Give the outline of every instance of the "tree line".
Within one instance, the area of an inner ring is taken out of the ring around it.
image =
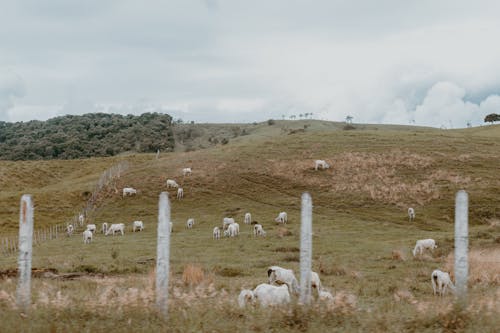
[[[7,160],[72,159],[94,157],[111,156],[130,151],[137,152],[145,152],[168,151],[174,149],[174,137],[172,127],[172,118],[169,114],[151,113],[145,113],[138,116],[101,113],[91,113],[82,115],[66,115],[43,121],[34,120],[26,122],[19,122],[11,123],[0,121],[0,159]]]

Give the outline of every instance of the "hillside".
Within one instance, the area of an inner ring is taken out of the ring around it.
[[[122,291],[138,285],[149,293],[151,288],[150,272],[154,262],[158,196],[161,191],[166,191],[165,179],[173,178],[184,188],[185,198],[179,202],[171,189],[173,230],[172,240],[173,302],[171,327],[179,331],[228,331],[251,325],[250,331],[304,331],[304,326],[313,331],[336,327],[340,330],[432,331],[461,324],[447,322],[454,316],[432,297],[429,281],[430,272],[436,268],[449,269],[453,245],[454,196],[457,190],[466,189],[470,197],[470,247],[484,254],[497,250],[500,239],[500,180],[498,173],[500,126],[453,130],[374,125],[356,126],[356,130],[343,130],[343,124],[305,120],[300,122],[278,121],[274,124],[208,126],[198,138],[222,136],[229,126],[238,126],[247,133],[231,138],[227,144],[218,144],[194,151],[161,154],[158,160],[154,154],[132,154],[113,157],[72,160],[0,162],[0,229],[2,237],[16,232],[20,197],[24,192],[33,194],[35,205],[35,225],[44,226],[68,221],[84,207],[102,172],[121,161],[128,161],[129,167],[113,184],[102,191],[97,207],[89,215],[89,222],[125,223],[128,229],[124,237],[104,237],[98,233],[93,244],[85,246],[79,235],[46,242],[35,248],[34,267],[54,267],[61,272],[100,272],[119,285]],[[276,264],[298,270],[300,195],[305,191],[311,193],[313,201],[313,268],[320,273],[323,285],[332,290],[352,295],[357,301],[354,314],[348,309],[309,313],[300,323],[295,315],[283,313],[283,319],[276,320],[260,310],[240,311],[218,301],[219,297],[235,300],[239,289],[267,281],[266,266]],[[474,313],[463,327],[487,331],[498,324],[498,317],[485,310],[499,308],[495,294],[499,281],[473,277],[470,285],[471,301],[477,309],[484,305],[484,311]],[[233,216],[241,225],[242,235],[236,239],[212,240],[212,227],[220,225],[223,216]],[[117,330],[112,324],[125,318],[106,310],[99,314],[82,304],[80,310],[92,317],[88,327]],[[145,307],[132,315],[131,330],[144,331],[165,327]],[[73,291],[78,282],[87,290],[104,293],[111,288],[106,279],[57,282]],[[435,238],[438,249],[420,259],[412,259],[411,251],[416,239]],[[203,284],[195,291],[183,283],[188,265],[199,267],[204,273]],[[243,224],[243,215],[248,211],[267,229],[267,238],[254,239],[250,227]],[[76,312],[64,310],[60,330],[72,330]],[[130,232],[131,221],[144,220],[147,229],[138,235]],[[279,211],[288,211],[289,223],[284,227],[273,223]],[[314,159],[325,159],[333,166],[321,172],[313,169]],[[138,188],[138,196],[122,198],[118,190],[127,186]],[[16,257],[0,257],[0,267],[15,267]],[[410,205],[416,209],[416,221],[410,225],[405,211]],[[189,216],[196,219],[194,230],[187,230],[183,225]],[[85,294],[65,293],[71,305]],[[183,178],[179,170],[191,166],[194,174]],[[40,322],[52,313],[48,310],[36,315]],[[444,308],[442,313],[427,311],[435,306]],[[216,320],[229,313],[231,322]],[[110,302],[126,302],[107,294]],[[395,297],[407,297],[395,306]],[[57,287],[51,287],[49,294],[55,294]],[[46,282],[41,280],[35,285],[44,286]],[[214,307],[213,313],[202,309]],[[491,252],[496,261],[499,253]],[[182,315],[189,310],[192,316]]]

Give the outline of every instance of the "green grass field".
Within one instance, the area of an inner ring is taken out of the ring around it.
[[[59,273],[82,272],[86,274],[75,280],[35,278],[33,282],[33,310],[26,321],[13,307],[16,278],[0,279],[0,317],[2,332],[33,331],[227,332],[234,331],[296,332],[301,331],[417,332],[448,331],[495,332],[500,326],[500,203],[499,150],[500,125],[460,130],[442,130],[404,126],[358,125],[356,130],[344,131],[339,123],[304,121],[276,121],[275,125],[259,124],[225,145],[189,152],[164,154],[157,160],[154,154],[127,155],[110,158],[64,161],[0,162],[0,237],[15,234],[18,228],[19,200],[23,193],[32,193],[35,206],[35,227],[66,223],[81,210],[103,171],[121,161],[128,161],[130,166],[122,176],[103,190],[95,210],[89,216],[89,223],[126,223],[126,236],[105,237],[98,233],[91,245],[84,245],[80,234],[44,242],[34,248],[33,267],[57,269]],[[313,269],[320,274],[323,285],[337,295],[335,303],[327,305],[315,303],[311,308],[291,307],[267,310],[257,308],[239,309],[235,299],[242,288],[251,288],[267,280],[266,267],[278,265],[299,271],[300,196],[306,190],[313,198]],[[465,312],[454,309],[451,294],[441,299],[432,295],[430,275],[435,268],[452,271],[454,196],[459,189],[466,189],[470,198],[470,306]],[[158,199],[167,178],[175,179],[184,188],[185,198],[179,201],[171,189],[172,219],[170,317],[168,322],[161,321],[154,309],[154,272]],[[241,235],[235,239],[212,240],[212,228],[221,225],[224,216],[232,216],[240,223]],[[415,259],[411,253],[416,239],[434,238],[439,246],[434,252]],[[268,237],[254,239],[251,227],[242,223],[246,211],[265,228]],[[0,257],[1,269],[15,268],[17,258],[13,255]],[[127,185],[140,190],[138,196],[122,198],[119,190]],[[289,223],[284,227],[275,224],[274,219],[280,211],[288,211]],[[325,159],[333,166],[321,172],[313,169],[314,159]],[[133,220],[144,220],[145,230],[139,233],[130,232]],[[406,210],[410,205],[416,209],[416,220],[409,224]],[[182,178],[181,169],[187,166],[194,168],[192,176]],[[195,227],[188,231],[184,224],[189,217],[195,218]],[[191,274],[187,267],[198,269],[198,277]]]

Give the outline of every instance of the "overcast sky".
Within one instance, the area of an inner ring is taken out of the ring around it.
[[[165,112],[188,121],[205,122],[251,122],[312,112],[314,118],[340,121],[350,114],[355,122],[409,124],[451,127],[455,128],[482,124],[485,114],[500,113],[500,1],[385,0],[369,1],[328,0],[320,1],[279,0],[251,1],[232,0],[126,1],[19,0],[2,2],[0,14],[0,121],[44,120],[58,115],[103,112],[138,114],[145,112]]]

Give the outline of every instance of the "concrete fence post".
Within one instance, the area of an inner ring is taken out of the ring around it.
[[[456,294],[458,302],[466,306],[467,298],[468,265],[468,195],[466,191],[461,190],[456,193],[455,212],[455,259],[454,268],[456,283]]]
[[[310,304],[311,300],[311,279],[312,257],[312,200],[309,193],[302,193],[301,212],[301,233],[300,237],[301,241],[300,246],[300,293],[299,302],[302,304]]]
[[[168,316],[168,294],[169,272],[169,261],[170,239],[170,205],[167,192],[161,192],[159,200],[158,227],[157,232],[157,252],[156,275],[156,303],[159,311],[165,320]]]
[[[17,288],[16,302],[18,307],[25,312],[27,312],[31,304],[31,275],[32,253],[33,226],[34,222],[34,212],[32,200],[30,195],[23,195],[21,199],[19,234],[19,247],[18,268],[19,276]]]

